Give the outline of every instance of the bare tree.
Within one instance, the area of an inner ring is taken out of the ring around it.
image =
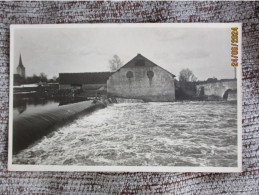
[[[191,70],[187,68],[188,69],[184,69],[180,71],[179,81],[182,82],[192,82],[197,81],[197,77],[195,77],[195,76]]]
[[[119,69],[121,66],[122,68],[123,62],[123,60],[122,62],[118,55],[114,55],[113,58],[114,59],[109,60],[109,64],[110,70],[114,72],[115,71]]]

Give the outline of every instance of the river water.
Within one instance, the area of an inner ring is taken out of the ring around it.
[[[107,108],[95,111],[91,115],[83,116],[68,125],[58,129],[50,135],[46,136],[34,145],[22,151],[13,157],[13,164],[67,165],[87,165],[94,166],[98,165],[123,166],[194,166],[237,167],[237,107],[236,103],[226,102],[207,102],[184,102],[162,103],[121,103],[108,106]]]

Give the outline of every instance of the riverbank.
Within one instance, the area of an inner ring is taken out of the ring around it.
[[[69,123],[76,119],[82,115],[90,114],[96,110],[105,107],[105,106],[102,102],[98,101],[94,103],[91,101],[84,101],[82,102],[60,106],[41,112],[37,112],[29,114],[24,114],[18,117],[13,119],[13,154],[17,153],[23,149],[27,148],[30,145],[44,136],[46,136],[57,128]]]

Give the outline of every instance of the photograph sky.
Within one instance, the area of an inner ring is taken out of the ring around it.
[[[76,25],[68,28],[68,26],[49,27],[38,26],[31,28],[27,26],[20,28],[15,28],[13,35],[13,65],[15,70],[19,62],[19,56],[22,55],[22,60],[26,70],[26,76],[38,75],[42,72],[46,74],[49,78],[56,76],[60,73],[85,72],[98,72],[109,71],[109,60],[113,58],[113,55],[117,54],[125,64],[139,53],[163,68],[176,75],[178,80],[179,72],[185,68],[189,68],[199,80],[205,80],[209,78],[215,77],[219,79],[230,78],[234,78],[234,71],[231,65],[231,28],[192,28],[159,27],[159,25],[151,27],[138,25],[138,27],[118,25],[96,25],[80,27]]]

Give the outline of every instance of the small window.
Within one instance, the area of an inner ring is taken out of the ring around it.
[[[133,72],[132,71],[128,71],[126,75],[128,79],[129,77],[129,79],[133,77]]]
[[[146,60],[140,59],[135,62],[135,66],[145,66],[145,61]]]
[[[148,78],[151,79],[153,78],[154,74],[154,72],[152,71],[148,71],[147,74]]]

